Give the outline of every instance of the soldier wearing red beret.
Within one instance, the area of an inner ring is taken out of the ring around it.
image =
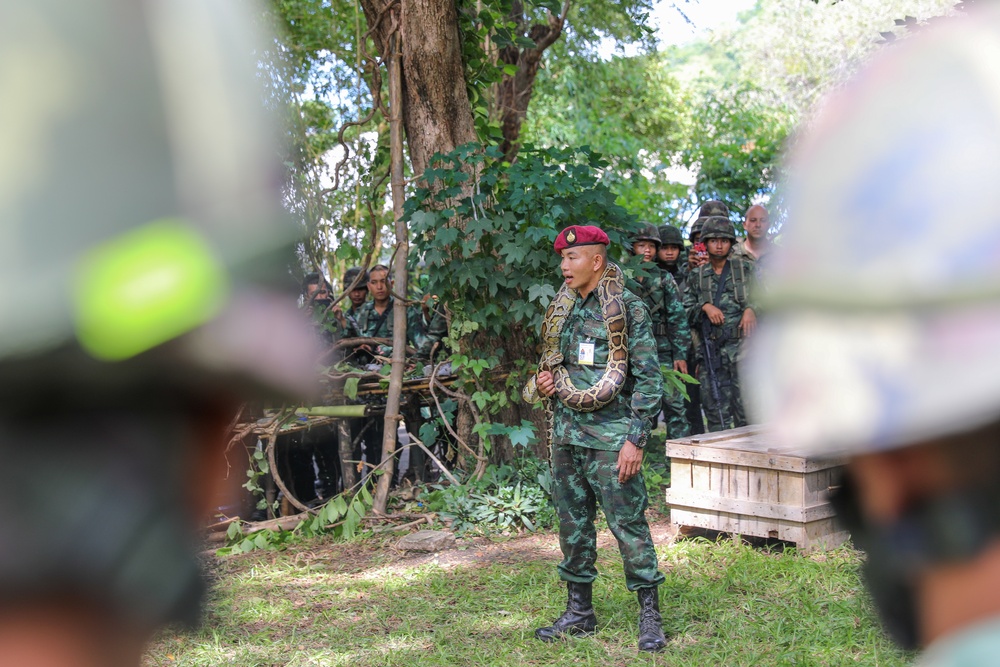
[[[640,607],[638,647],[643,651],[661,651],[666,645],[659,608],[658,586],[663,582],[645,514],[648,500],[640,469],[645,445],[660,406],[662,380],[650,316],[641,299],[623,287],[619,298],[600,288],[608,267],[607,250],[610,240],[605,232],[596,226],[571,226],[559,233],[553,248],[562,256],[561,269],[566,286],[576,299],[561,323],[560,348],[568,381],[577,389],[586,390],[602,380],[610,358],[623,352],[610,334],[601,300],[620,300],[618,312],[625,317],[627,370],[618,393],[596,410],[588,411],[573,407],[563,392],[552,400],[552,493],[560,524],[560,544],[564,558],[558,569],[561,578],[567,582],[568,596],[566,611],[552,625],[536,629],[536,636],[545,642],[569,635],[593,634],[598,625],[592,604],[592,584],[597,575],[595,513],[599,501],[622,554],[628,590],[637,592]],[[550,370],[541,370],[536,379],[538,394],[549,397],[557,396],[555,376]],[[559,316],[547,313],[550,327]]]

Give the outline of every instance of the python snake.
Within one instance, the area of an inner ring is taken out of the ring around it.
[[[578,292],[564,282],[547,309],[541,329],[542,345],[542,355],[539,365],[539,371],[550,371],[553,375],[555,386],[555,397],[572,409],[582,412],[592,412],[610,404],[621,390],[626,380],[628,367],[628,337],[624,296],[624,274],[618,266],[609,262],[595,289],[608,335],[608,358],[603,375],[595,384],[586,389],[579,389],[573,385],[568,372],[563,365],[564,358],[560,351],[560,338],[567,319],[574,305]],[[537,388],[537,375],[532,375],[522,392],[522,396],[528,403],[536,403],[542,398]],[[546,408],[549,418],[549,438],[552,443],[552,402],[546,401]]]

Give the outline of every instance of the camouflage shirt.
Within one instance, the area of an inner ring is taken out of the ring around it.
[[[690,337],[690,331],[681,294],[671,274],[653,264],[646,267],[651,275],[641,280],[628,279],[627,288],[642,299],[650,314],[659,357],[662,363],[671,363],[678,360],[686,360]]]
[[[686,291],[686,286],[688,278],[688,269],[686,257],[682,256],[672,267],[663,263],[657,263],[661,271],[672,276],[677,286],[682,304],[685,297]]]
[[[751,298],[755,273],[753,263],[748,260],[730,257],[727,261],[730,266],[718,305],[725,318],[722,326],[711,325],[712,336],[722,343],[737,342],[740,336],[738,328],[744,312],[747,308],[755,309]],[[685,299],[685,307],[692,330],[700,334],[703,320],[708,321],[702,309],[706,303],[713,303],[721,275],[717,275],[712,268],[711,263],[706,263],[693,271],[689,280],[687,293]]]
[[[407,310],[407,343],[416,350],[416,357],[428,358],[435,343],[441,339],[446,332],[446,324],[443,317],[436,313],[429,325],[425,325],[420,307],[409,306]],[[380,315],[375,308],[374,301],[367,301],[359,309],[353,321],[348,320],[349,333],[353,336],[392,339],[394,330],[393,315],[394,299],[390,296],[388,308]],[[392,345],[379,345],[376,351],[381,356],[392,356]]]
[[[755,262],[767,255],[771,248],[770,245],[765,246],[765,250],[761,253],[760,257],[754,257],[746,248],[746,239],[743,239],[734,245],[729,257],[730,259],[737,258],[742,258],[748,261]]]
[[[553,410],[553,444],[569,444],[598,450],[619,451],[627,440],[640,447],[644,446],[651,430],[653,421],[659,411],[663,392],[661,375],[649,313],[640,298],[625,290],[625,307],[627,319],[629,368],[624,386],[612,402],[599,410],[587,413],[576,411],[555,400]],[[584,299],[578,297],[562,331],[560,349],[564,357],[564,365],[574,386],[585,389],[597,382],[603,374],[608,357],[608,335],[597,295],[592,292]],[[580,343],[594,343],[594,365],[577,364]]]

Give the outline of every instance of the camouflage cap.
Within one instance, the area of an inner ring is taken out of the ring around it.
[[[708,239],[719,238],[728,239],[732,241],[736,239],[734,227],[731,221],[727,218],[719,216],[712,216],[707,218],[702,229],[700,240],[703,242]]]
[[[658,228],[658,232],[661,245],[676,245],[682,247],[684,246],[682,235],[679,229],[671,225],[663,225]]]
[[[661,241],[656,227],[650,224],[646,224],[635,234],[633,235],[631,240],[634,242],[639,241],[649,241],[655,243],[659,248]]]

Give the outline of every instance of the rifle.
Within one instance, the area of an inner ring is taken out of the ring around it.
[[[706,367],[708,371],[710,393],[717,410],[720,423],[725,427],[726,421],[721,406],[721,389],[718,378],[718,374],[721,369],[721,358],[716,344],[711,337],[712,324],[706,317],[701,320],[702,337]]]

